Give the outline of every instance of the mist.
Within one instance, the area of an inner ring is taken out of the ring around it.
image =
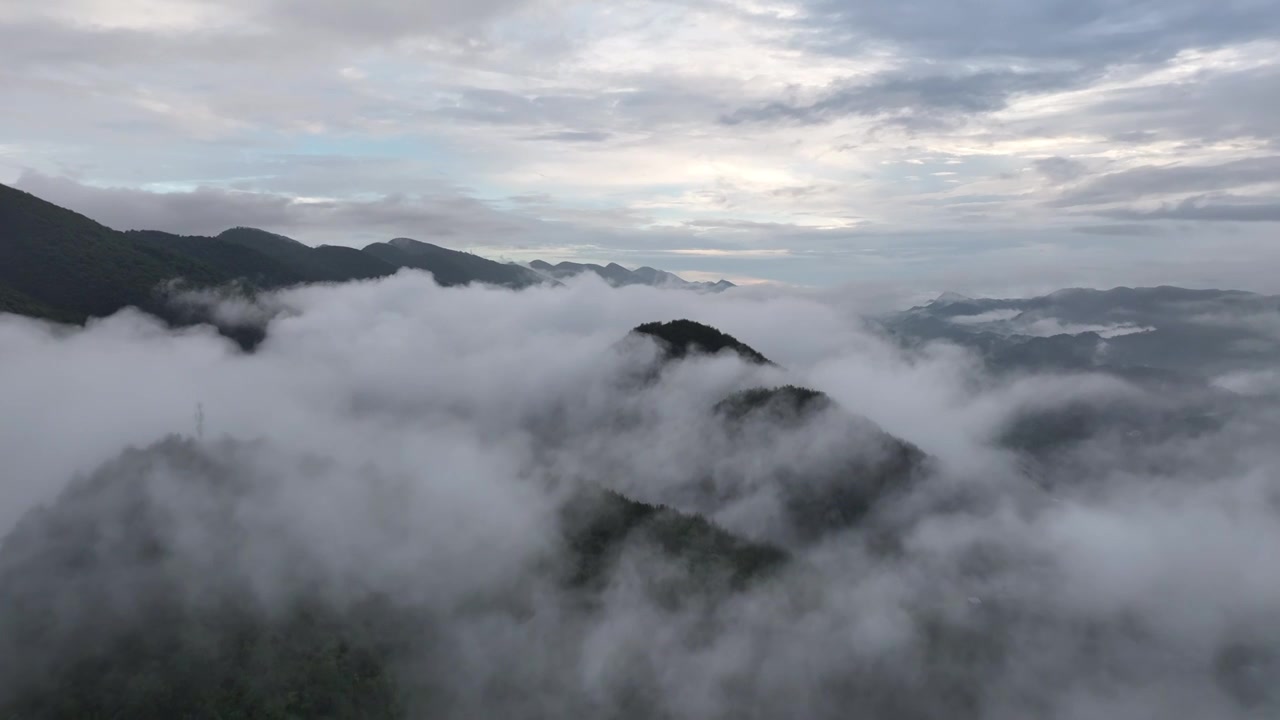
[[[940,342],[907,349],[864,320],[857,297],[742,288],[718,296],[609,285],[590,277],[517,291],[484,287],[441,288],[425,273],[403,271],[382,280],[301,287],[245,298],[213,293],[178,295],[221,325],[263,324],[266,338],[248,353],[208,324],[176,329],[133,309],[74,328],[0,314],[0,535],[10,536],[0,557],[7,607],[45,604],[47,643],[32,656],[19,620],[0,621],[0,703],[17,695],[70,648],[91,644],[107,626],[145,623],[157,596],[185,612],[231,597],[251,616],[274,617],[303,601],[349,610],[377,602],[379,623],[412,616],[394,630],[395,705],[406,717],[919,718],[1258,718],[1280,711],[1280,475],[1280,408],[1270,394],[1235,391],[1275,380],[1265,369],[1220,380],[1211,420],[1190,434],[1154,425],[1105,425],[1068,443],[1022,446],[1008,438],[1061,410],[1163,419],[1197,398],[1099,374],[1057,372],[993,373],[970,351]],[[566,510],[596,487],[705,519],[733,536],[785,553],[785,563],[745,584],[714,574],[705,583],[651,544],[630,541],[599,583],[585,589],[564,583]],[[853,462],[872,467],[903,447],[918,449],[921,468],[849,522],[814,528],[794,511],[806,478],[827,478]],[[777,364],[761,365],[729,352],[662,362],[659,344],[627,333],[641,323],[687,318],[729,333]],[[790,385],[824,392],[834,406],[801,422],[749,418],[729,429],[716,420],[718,403],[742,391]],[[129,548],[141,526],[164,560],[143,566]],[[59,552],[82,541],[98,549],[91,563]]]

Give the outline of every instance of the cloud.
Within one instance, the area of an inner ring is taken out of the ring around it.
[[[1156,328],[1148,326],[1138,326],[1130,324],[1111,324],[1107,325],[1093,324],[1065,323],[1055,318],[1041,318],[1022,324],[1015,324],[1016,332],[1037,337],[1050,337],[1063,334],[1075,335],[1085,333],[1095,333],[1104,338],[1109,338],[1151,332]]]
[[[1211,9],[1194,0],[1175,0],[1154,8],[1138,0],[1095,0],[1069,5],[1054,4],[1029,6],[1009,0],[964,0],[948,3],[937,0],[910,0],[893,8],[839,0],[821,0],[810,5],[813,11],[808,20],[812,27],[828,31],[814,33],[822,47],[834,50],[849,48],[869,38],[886,40],[936,59],[988,56],[1068,60],[1093,66],[1134,60],[1157,61],[1188,47],[1214,46],[1268,36],[1280,22],[1280,13],[1274,7],[1245,0],[1231,0]]]
[[[846,297],[770,290],[703,296],[583,282],[525,291],[437,287],[423,274],[407,272],[377,281],[273,293],[268,339],[250,356],[207,329],[171,330],[129,311],[76,330],[0,316],[0,454],[7,460],[0,526],[6,529],[33,503],[52,500],[79,473],[122,494],[88,492],[79,526],[119,533],[106,509],[139,496],[171,520],[155,528],[174,550],[165,565],[198,602],[204,589],[249,594],[249,613],[298,599],[351,604],[370,594],[426,611],[427,620],[395,637],[406,649],[407,700],[425,715],[528,717],[627,713],[679,717],[846,717],[851,713],[972,718],[1197,716],[1240,720],[1276,709],[1280,697],[1255,675],[1273,669],[1280,580],[1269,552],[1280,540],[1274,501],[1276,415],[1232,406],[1219,427],[1166,443],[1106,435],[1076,445],[1032,478],[998,438],[1028,412],[1183,401],[1107,378],[1062,376],[988,377],[968,354],[940,345],[908,353],[865,330]],[[639,546],[629,549],[608,584],[586,604],[548,578],[559,557],[557,514],[573,481],[610,483],[650,499],[689,507],[688,470],[707,470],[718,488],[749,480],[759,493],[705,508],[716,520],[742,534],[770,535],[778,519],[768,480],[831,449],[824,423],[760,446],[734,446],[715,433],[708,409],[734,388],[787,381],[811,385],[937,457],[939,474],[879,507],[868,526],[795,551],[796,562],[776,580],[704,601],[671,602],[679,568]],[[730,356],[676,364],[642,392],[616,382],[653,350],[620,355],[617,340],[638,322],[689,316],[733,333],[787,369],[751,367]],[[113,590],[77,600],[54,567],[22,577],[58,597],[69,629],[76,613],[117,607],[124,619],[141,575],[119,571],[105,543],[92,581]],[[26,553],[6,553],[0,567],[25,562]]]
[[[1162,233],[1158,228],[1141,224],[1101,224],[1099,225],[1085,225],[1072,228],[1076,232],[1093,235],[1124,237],[1138,237],[1158,235]]]
[[[1063,183],[1072,181],[1078,178],[1086,172],[1087,166],[1081,162],[1068,158],[1056,156],[1038,159],[1032,163],[1034,168],[1053,183]]]
[[[1237,160],[1225,163],[1208,165],[1145,166],[1099,176],[1067,191],[1052,204],[1057,207],[1069,207],[1131,201],[1154,195],[1225,190],[1259,184],[1280,182],[1280,155]]]
[[[1051,337],[1064,334],[1074,335],[1086,333],[1095,333],[1104,338],[1109,338],[1153,331],[1156,328],[1119,323],[1105,325],[1065,322],[1058,318],[1050,317],[1022,317],[1025,311],[1018,309],[997,309],[971,315],[960,315],[948,317],[948,321],[960,325],[993,325],[982,330],[1039,337]]]
[[[1261,371],[1244,371],[1226,374],[1213,379],[1214,385],[1239,394],[1248,396],[1273,394],[1280,394],[1280,372],[1272,370],[1263,370]]]
[[[1086,126],[1108,134],[1117,141],[1150,147],[1152,143],[1173,140],[1188,141],[1189,145],[1160,155],[1197,155],[1196,150],[1219,142],[1245,138],[1265,143],[1275,136],[1275,114],[1280,103],[1275,99],[1275,90],[1280,83],[1280,74],[1269,60],[1275,53],[1274,43],[1263,42],[1223,50],[1202,56],[1192,53],[1181,64],[1183,73],[1199,77],[1196,82],[1171,82],[1157,74],[1148,81],[1100,92],[1094,105],[1078,117]],[[1148,129],[1140,131],[1131,130],[1136,124]]]
[[[1024,92],[1057,89],[1074,80],[1071,76],[1057,73],[1024,73],[1009,71],[990,71],[967,75],[901,76],[881,76],[869,85],[858,85],[834,90],[814,102],[803,104],[775,102],[756,108],[742,108],[722,117],[721,122],[728,125],[753,122],[786,121],[808,124],[830,121],[843,115],[888,116],[898,115],[909,118],[922,118],[990,112],[1004,108],[1011,96]]]
[[[182,234],[214,235],[235,225],[306,234],[320,231],[378,239],[399,235],[416,235],[424,237],[465,237],[468,241],[495,242],[526,231],[535,221],[503,213],[478,200],[459,193],[444,192],[419,196],[390,195],[370,200],[310,199],[268,193],[239,191],[213,187],[198,187],[189,191],[153,192],[128,188],[99,188],[71,180],[26,171],[14,186],[60,205],[73,208],[114,229],[155,229]]]
[[[1011,320],[1021,314],[1022,310],[1012,309],[998,309],[970,315],[958,315],[947,318],[949,322],[964,325],[972,325]]]
[[[1148,210],[1122,208],[1104,211],[1098,214],[1125,220],[1176,220],[1199,221],[1254,222],[1280,222],[1280,204],[1261,198],[1238,197],[1229,195],[1205,195],[1185,199],[1175,204],[1164,204],[1157,208]]]
[[[467,247],[564,248],[567,257],[634,254],[649,262],[667,248],[702,245],[782,247],[826,263],[773,265],[765,274],[780,281],[819,284],[860,279],[858,266],[834,264],[853,247],[913,258],[906,236],[971,236],[975,268],[987,263],[985,243],[998,241],[1011,251],[1031,238],[1065,247],[1081,240],[1073,210],[1123,202],[1155,178],[1124,176],[1147,168],[1210,167],[1265,156],[1277,133],[1277,13],[1266,4],[1234,0],[1213,6],[1185,0],[1155,6],[1130,0],[1024,7],[1001,0],[911,0],[903,10],[824,0],[765,5],[715,0],[598,5],[552,0],[438,1],[407,7],[326,0],[304,14],[295,0],[214,0],[130,3],[111,0],[16,0],[0,16],[0,85],[19,112],[0,115],[0,137],[21,138],[0,156],[0,181],[10,182],[27,169],[96,187],[192,194],[191,201],[124,198],[92,211],[111,223],[207,233],[234,224],[266,225],[309,241],[358,244],[392,235],[431,235],[435,227]],[[1216,235],[1188,224],[1199,258],[1213,263]],[[897,264],[895,279],[921,284],[920,264]],[[1093,273],[1093,258],[1057,258],[1079,276]],[[542,206],[514,211],[506,198],[545,195]],[[1226,177],[1174,195],[1231,191]],[[724,271],[761,276],[760,269],[732,266]],[[301,209],[297,197],[330,203]],[[688,236],[705,221],[724,225]],[[1048,165],[1057,157],[1087,166]],[[1254,282],[1243,272],[1225,284]]]
[[[510,14],[530,4],[527,0],[438,0],[410,5],[389,0],[377,0],[355,4],[342,0],[321,0],[317,2],[300,2],[296,0],[272,0],[265,4],[278,26],[300,25],[304,28],[314,28],[339,37],[366,37],[379,40],[395,39],[403,36],[445,34],[459,28],[473,28],[495,18]]]
[[[597,131],[558,131],[531,136],[531,139],[564,142],[586,142],[590,143],[607,141],[611,136],[611,134]]]

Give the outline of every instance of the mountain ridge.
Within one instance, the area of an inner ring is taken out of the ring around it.
[[[235,226],[213,236],[183,235],[156,230],[116,230],[24,191],[0,183],[0,311],[76,324],[133,306],[179,325],[199,320],[168,308],[162,288],[176,279],[193,288],[237,284],[261,291],[303,284],[345,282],[390,276],[404,267],[429,272],[441,287],[481,283],[516,289],[542,285],[559,285],[559,279],[593,271],[614,286],[643,285],[717,292],[734,286],[725,280],[714,283],[688,282],[671,273],[646,266],[633,271],[614,263],[605,266],[565,263],[555,266],[536,260],[528,266],[498,261],[401,236],[360,248],[332,245],[311,246],[288,236],[253,227]]]
[[[541,260],[534,260],[528,263],[528,267],[546,277],[557,280],[561,280],[579,276],[586,273],[595,274],[614,287],[637,285],[665,288],[684,289],[706,292],[720,292],[738,286],[727,280],[721,279],[715,282],[703,281],[687,281],[673,273],[648,266],[644,266],[631,270],[613,261],[606,266],[590,263],[579,263],[564,261],[554,264]]]

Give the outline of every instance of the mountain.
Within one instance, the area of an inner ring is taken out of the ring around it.
[[[221,237],[184,236],[157,231],[125,231],[122,235],[160,251],[176,252],[204,263],[221,277],[237,278],[257,287],[281,287],[306,282],[309,276],[299,268],[286,261],[271,256],[242,242],[232,242]]]
[[[1218,384],[1221,377],[1270,371],[1280,353],[1280,297],[1233,291],[1162,286],[1100,290],[1071,288],[1032,298],[970,298],[948,293],[932,302],[880,319],[888,333],[908,348],[940,340],[972,350],[993,373],[1018,375],[1042,372],[1097,375],[1096,381],[1121,381],[1069,400],[1039,405],[1032,403],[1012,414],[996,440],[1004,447],[1017,453],[1040,484],[1070,483],[1101,471],[1088,465],[1106,457],[1109,472],[1167,472],[1165,454],[1136,452],[1134,448],[1187,445],[1221,430],[1228,417],[1262,399],[1243,396]]]
[[[254,228],[235,227],[210,238],[145,230],[117,231],[16,189],[0,185],[0,311],[75,323],[135,306],[176,324],[202,320],[170,307],[160,290],[169,281],[180,279],[189,287],[211,287],[236,282],[253,289],[271,289],[306,283],[349,281],[385,277],[404,267],[428,271],[442,287],[481,283],[519,289],[591,272],[615,286],[640,285],[718,292],[734,286],[731,282],[688,282],[671,273],[648,267],[629,270],[615,263],[599,265],[534,261],[529,267],[501,262],[407,238],[371,244],[361,249],[324,245],[315,248],[289,237]]]
[[[929,474],[932,462],[921,449],[888,433],[867,418],[849,411],[818,390],[792,385],[747,387],[723,398],[709,409],[705,443],[735,457],[755,458],[746,467],[768,470],[762,478],[749,471],[739,477],[713,461],[709,468],[691,469],[680,495],[692,511],[714,516],[718,510],[758,491],[760,482],[773,484],[785,522],[784,535],[794,542],[809,543],[856,525],[881,504]],[[662,349],[661,364],[648,378],[661,373],[666,364],[697,356],[732,354],[751,366],[781,369],[753,347],[711,326],[683,319],[643,324],[634,328],[628,337],[653,339]]]
[[[748,362],[763,365],[773,365],[771,361],[754,349],[730,335],[710,326],[685,319],[666,322],[653,322],[640,325],[632,330],[633,335],[650,337],[659,342],[665,358],[669,360],[679,359],[694,354],[717,354],[723,352],[733,352]]]
[[[32,195],[0,185],[0,300],[6,307],[22,308],[51,319],[80,322],[91,316],[109,315],[124,306],[133,305],[152,310],[159,308],[152,290],[171,277],[182,276],[196,283],[215,283],[222,279],[211,265],[172,249],[160,248],[112,230],[78,214],[39,200]]]
[[[180,718],[366,718],[380,720],[419,716],[400,705],[414,681],[403,672],[405,662],[449,649],[435,645],[442,619],[431,602],[407,603],[364,588],[345,588],[343,602],[322,590],[323,564],[304,554],[295,557],[269,604],[256,591],[249,559],[254,551],[293,552],[286,541],[267,549],[248,539],[242,506],[261,491],[276,487],[276,479],[254,471],[250,459],[261,447],[233,440],[207,444],[174,436],[142,449],[129,449],[88,476],[79,478],[51,505],[28,513],[0,545],[0,718],[68,718],[126,717],[141,720]],[[585,487],[562,506],[560,563],[542,568],[561,605],[572,608],[608,591],[608,582],[625,551],[641,551],[663,558],[669,572],[653,581],[653,591],[674,594],[673,603],[736,592],[766,577],[790,558],[783,549],[733,536],[702,517],[630,499],[615,492]],[[179,497],[201,503],[203,511],[185,518],[168,500]],[[212,563],[220,580],[198,589],[200,563]],[[522,602],[517,595],[488,610],[480,597],[471,613],[498,612]],[[212,540],[196,549],[188,540],[196,536]]]
[[[430,271],[439,284],[447,286],[480,282],[521,289],[547,280],[530,269],[403,238],[358,249],[336,246],[311,247],[292,238],[253,228],[235,227],[214,237],[178,235],[159,231],[117,231],[24,192],[0,184],[0,311],[77,323],[92,317],[106,316],[133,305],[175,323],[194,320],[168,306],[159,290],[167,281],[181,278],[188,286],[205,287],[237,282],[262,290],[316,282],[342,282],[388,276],[403,267]]]
[[[217,236],[217,240],[247,248],[294,269],[308,282],[341,282],[359,279],[371,279],[392,274],[401,266],[389,263],[352,248],[329,246],[312,247],[291,238],[257,229],[240,227],[227,230]]]
[[[441,286],[463,285],[473,282],[494,284],[518,289],[546,282],[541,276],[529,269],[516,265],[496,262],[471,254],[449,249],[407,238],[396,238],[387,243],[375,243],[364,247],[363,252],[395,267],[408,267],[430,271]]]
[[[288,490],[270,440],[206,442],[172,435],[146,447],[132,448],[72,482],[51,504],[28,512],[0,543],[0,718],[242,718],[442,716],[404,706],[426,682],[428,707],[449,708],[446,686],[431,684],[467,647],[449,639],[448,616],[433,596],[396,596],[353,582],[333,583],[331,560],[280,529],[280,518],[245,510]],[[603,483],[584,482],[564,495],[555,515],[554,555],[529,567],[538,582],[522,577],[490,595],[479,593],[457,612],[476,620],[532,617],[531,586],[539,598],[593,622],[595,609],[623,590],[648,596],[673,617],[710,613],[795,566],[790,549],[727,531],[703,512],[629,497]],[[919,475],[924,455],[813,390],[787,386],[744,389],[707,409],[707,418],[729,441],[707,452],[772,452],[821,425],[837,432],[826,447],[815,447],[821,472],[787,460],[778,478],[787,511],[807,541],[855,525]],[[754,365],[768,364],[762,353],[715,328],[685,320],[641,325],[633,334],[654,339],[677,352],[671,361],[714,352],[735,353]],[[377,515],[391,529],[420,522],[412,503],[396,503],[391,492]],[[544,642],[574,642],[573,627],[556,625]],[[823,450],[833,450],[842,461],[828,465]]]
[[[1253,367],[1276,356],[1280,349],[1280,335],[1273,330],[1280,308],[1280,297],[1237,291],[1162,286],[1100,290],[1069,288],[1040,297],[1007,299],[973,298],[947,293],[932,302],[880,319],[886,330],[907,344],[944,340],[976,350],[994,370],[1064,369],[1103,369],[1131,374],[1176,372],[1197,375],[1215,374]]]
[[[687,281],[674,274],[647,266],[630,270],[614,262],[606,266],[568,262],[561,262],[555,265],[541,260],[535,260],[529,263],[529,267],[546,277],[560,280],[574,277],[586,273],[594,273],[615,287],[634,285],[642,285],[654,287],[695,290],[705,292],[720,292],[736,286],[732,283],[723,279],[716,282],[693,282]]]
[[[818,458],[810,457],[778,467],[773,475],[784,509],[797,540],[807,543],[855,526],[894,495],[903,493],[930,472],[930,460],[921,449],[888,433],[869,419],[845,410],[824,393],[807,388],[789,385],[778,387],[756,387],[730,395],[715,406],[713,414],[725,424],[731,443],[752,444],[761,455],[787,456],[787,447],[803,446]],[[813,438],[829,438],[832,444],[824,448]]]

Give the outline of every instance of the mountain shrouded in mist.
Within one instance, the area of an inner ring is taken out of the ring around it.
[[[547,278],[566,279],[586,274],[596,275],[615,287],[638,285],[678,289],[688,289],[709,292],[720,292],[737,286],[724,279],[713,282],[689,282],[672,273],[645,266],[631,271],[615,262],[605,266],[589,263],[560,262],[554,265],[541,260],[533,260],[528,266]]]
[[[142,449],[132,449],[69,487],[56,501],[23,517],[0,548],[0,672],[0,711],[7,717],[92,717],[124,714],[133,717],[397,717],[416,701],[403,696],[396,663],[431,653],[431,628],[441,621],[429,609],[402,605],[369,588],[340,588],[344,600],[334,601],[304,549],[283,536],[267,552],[289,556],[289,574],[301,583],[263,609],[254,577],[240,574],[242,557],[261,551],[243,525],[264,520],[247,516],[247,505],[278,492],[278,480],[254,467],[269,445],[226,440],[213,444],[174,436]],[[641,502],[594,482],[565,490],[558,557],[544,559],[531,581],[545,583],[567,603],[599,602],[619,564],[637,553],[652,553],[663,568],[644,591],[674,609],[693,603],[718,602],[779,571],[789,558],[782,546],[735,537],[699,514]],[[923,456],[861,419],[845,452],[850,463],[828,477],[782,477],[796,492],[789,502],[797,535],[848,526],[869,510],[883,486],[906,482]],[[774,390],[754,389],[730,395],[708,410],[708,423],[724,424],[725,453],[749,437],[748,423],[803,433],[813,414],[835,410],[822,394],[789,386]],[[657,339],[670,361],[728,349],[750,363],[768,363],[759,352],[716,329],[687,320],[638,326],[634,334]],[[856,448],[876,435],[897,447],[884,462]],[[524,600],[517,594],[474,599],[517,614]],[[381,515],[384,527],[414,521],[390,506]],[[368,490],[379,495],[394,491],[372,476]],[[620,381],[617,392],[652,392]],[[301,461],[321,473],[323,459]]]
[[[852,324],[837,304],[800,296],[677,293],[585,283],[525,288],[446,287],[411,271],[363,283],[305,285],[247,296],[192,293],[217,316],[255,318],[266,340],[244,354],[207,326],[177,329],[132,310],[75,329],[0,314],[0,391],[6,399],[0,443],[8,474],[0,520],[0,717],[458,717],[881,718],[1174,717],[1254,718],[1279,709],[1280,595],[1269,551],[1280,538],[1274,502],[1280,409],[1265,366],[1180,370],[1173,380],[1107,367],[993,365],[982,349],[883,333],[880,323]],[[1165,320],[1260,327],[1253,306],[1219,306],[1214,295]]]
[[[660,345],[664,356],[669,359],[679,359],[698,352],[712,353],[731,352],[752,363],[767,365],[771,363],[762,354],[733,337],[714,328],[685,319],[662,323],[656,322],[639,325],[632,331],[635,334],[654,338]]]
[[[262,231],[238,229],[209,239],[111,231],[22,195],[5,206],[26,234],[5,236],[4,252],[66,261],[45,286],[8,269],[0,288],[0,458],[0,718],[846,718],[1013,720],[1032,718],[1271,717],[1280,711],[1280,580],[1271,552],[1280,541],[1280,404],[1274,297],[1159,287],[1072,292],[1014,300],[950,297],[894,315],[852,315],[847,297],[797,292],[682,293],[581,279],[504,288],[533,272],[400,239],[368,252],[314,249]],[[227,338],[237,328],[256,337],[248,352]],[[116,296],[137,298],[136,307],[110,312]],[[461,283],[460,277],[494,271],[489,282]]]

